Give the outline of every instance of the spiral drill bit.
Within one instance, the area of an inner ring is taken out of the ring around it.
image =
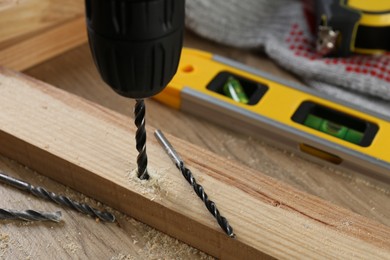
[[[137,125],[136,138],[136,148],[139,153],[137,157],[137,167],[138,165],[137,175],[141,180],[150,179],[147,170],[147,165],[148,161],[146,151],[146,140],[145,117],[145,104],[143,99],[136,99],[135,110],[134,108],[135,122],[136,127]]]
[[[50,192],[41,187],[35,187],[28,183],[21,180],[16,179],[5,174],[4,172],[0,171],[0,181],[4,183],[14,187],[28,192],[40,198],[50,200],[60,205],[68,207],[87,215],[97,218],[105,222],[115,222],[115,216],[110,213],[106,211],[103,212],[89,206],[89,205],[77,202],[69,198],[64,196],[58,195],[52,192]]]
[[[215,218],[222,229],[229,237],[234,238],[235,234],[233,233],[233,229],[228,222],[226,218],[221,215],[214,202],[208,199],[208,195],[205,192],[203,187],[197,183],[192,173],[189,169],[185,167],[183,161],[169,142],[160,130],[155,130],[155,136],[177,167],[181,172],[184,177],[191,185],[198,196],[204,203],[206,207],[209,211]]]
[[[47,212],[40,212],[32,210],[19,211],[7,209],[0,209],[0,220],[14,220],[35,221],[47,221],[60,222],[61,218],[61,212],[59,211],[53,213]]]

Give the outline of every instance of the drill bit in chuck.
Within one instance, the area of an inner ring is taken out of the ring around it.
[[[137,99],[136,102],[134,111],[135,119],[135,124],[137,128],[136,135],[136,148],[139,153],[137,157],[137,167],[138,165],[137,175],[141,180],[150,179],[147,170],[147,166],[148,160],[146,152],[146,140],[145,117],[145,104],[143,99]]]
[[[92,207],[86,204],[80,203],[73,200],[69,198],[64,196],[58,195],[52,192],[50,192],[41,187],[35,187],[32,185],[23,181],[14,178],[7,175],[0,171],[0,181],[6,184],[8,184],[14,187],[28,192],[40,198],[50,200],[60,205],[68,207],[87,215],[94,217],[106,222],[115,222],[115,216],[110,213],[106,211],[103,212]]]
[[[0,209],[0,220],[13,220],[34,221],[47,221],[60,222],[61,220],[61,212],[59,211],[53,213],[47,212],[40,212],[32,210],[19,211],[6,209]]]

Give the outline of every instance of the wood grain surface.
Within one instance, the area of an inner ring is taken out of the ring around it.
[[[81,0],[70,0],[66,1],[56,0],[9,0],[4,2],[0,0],[0,65],[17,70],[23,70],[62,53],[75,47],[87,41],[84,13],[84,2]]]
[[[389,200],[390,194],[388,186],[378,186],[352,174],[334,170],[306,161],[295,155],[273,147],[253,138],[235,133],[181,112],[167,108],[152,100],[147,100],[147,126],[152,125],[174,135],[220,155],[231,161],[236,161],[258,170],[304,191],[317,196],[388,226],[390,210]],[[63,210],[63,214],[69,214],[74,222],[67,224],[67,235],[60,231],[56,231],[45,225],[31,225],[37,233],[33,233],[22,224],[9,223],[1,226],[0,243],[2,258],[31,258],[36,259],[43,255],[55,255],[59,258],[88,258],[99,255],[104,259],[171,258],[175,257],[184,259],[203,258],[207,256],[136,221],[120,215],[122,229],[111,226],[91,225],[91,220],[70,211]],[[118,96],[101,81],[93,64],[87,44],[65,54],[26,71],[28,74],[126,115],[132,115],[133,102]],[[242,51],[216,44],[187,33],[186,38],[186,46],[204,49],[239,61],[264,70],[275,75],[294,80],[293,76],[283,71],[276,65],[260,54],[252,51]],[[12,161],[2,158],[0,166],[11,173],[23,178],[82,199],[86,198],[65,187],[34,173]],[[39,206],[38,201],[27,195],[6,187],[1,189],[3,206]],[[52,209],[48,203],[44,203],[44,209]],[[39,239],[34,239],[39,234]]]

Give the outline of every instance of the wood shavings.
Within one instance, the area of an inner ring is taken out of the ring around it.
[[[147,241],[144,247],[143,252],[148,254],[145,256],[149,259],[160,259],[162,251],[161,252],[161,247],[165,249],[163,253],[165,259],[181,259],[187,256],[196,254],[200,259],[215,259],[210,256],[191,247],[186,244],[182,243],[176,239],[163,234],[153,229],[152,229],[144,234],[143,238]]]
[[[136,184],[136,188],[141,188],[142,194],[159,194],[161,190],[160,182],[160,178],[155,174],[155,171],[151,170],[148,171],[150,178],[147,180],[142,180],[137,177],[137,170],[133,169],[135,170],[130,171],[128,175],[128,179],[132,184]]]
[[[119,254],[118,255],[111,258],[111,260],[136,260],[137,258],[131,255],[125,255],[121,253]]]
[[[70,243],[64,245],[64,248],[65,250],[74,254],[75,253],[82,248],[81,247],[79,244],[78,244],[74,242],[70,242]]]
[[[127,180],[142,194],[151,196],[150,200],[161,199],[161,195],[168,196],[170,184],[165,176],[168,169],[159,169],[161,170],[149,169],[148,171],[150,178],[147,180],[142,180],[137,177],[137,170],[133,169],[128,172],[127,176]]]
[[[9,244],[10,238],[8,234],[0,233],[0,257],[3,257],[5,253],[9,247]]]

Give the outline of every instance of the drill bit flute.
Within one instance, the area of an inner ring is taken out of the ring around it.
[[[136,101],[134,113],[135,115],[135,125],[137,126],[136,137],[136,148],[139,153],[137,159],[137,163],[138,167],[137,174],[138,178],[142,179],[142,180],[146,179],[150,179],[147,170],[147,163],[148,161],[146,151],[146,140],[145,117],[145,104],[143,99],[137,99]]]
[[[32,210],[19,211],[7,209],[0,209],[0,220],[13,220],[34,221],[47,221],[60,222],[61,220],[61,212],[59,211],[53,213],[49,212],[40,212]]]
[[[233,229],[230,225],[227,219],[221,215],[215,203],[208,198],[208,196],[204,190],[203,186],[202,186],[196,182],[195,178],[190,170],[186,166],[185,168],[184,162],[173,147],[160,130],[155,130],[155,136],[156,138],[180,171],[184,177],[193,188],[195,192],[198,196],[204,203],[206,207],[209,211],[214,217],[224,232],[230,237],[235,239],[235,235]]]
[[[86,204],[77,202],[69,198],[64,196],[58,195],[45,189],[41,187],[36,187],[28,183],[18,179],[12,177],[5,174],[4,172],[0,171],[0,182],[7,184],[11,186],[28,192],[40,198],[50,200],[60,205],[68,207],[87,215],[98,218],[102,221],[109,222],[115,222],[115,216],[110,213],[106,211],[103,212],[92,207]],[[36,214],[31,217],[40,217]],[[4,215],[7,212],[3,212]]]

